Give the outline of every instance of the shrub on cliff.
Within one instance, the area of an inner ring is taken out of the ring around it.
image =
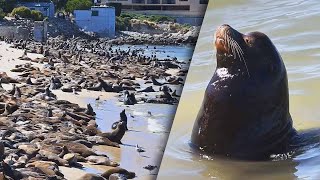
[[[17,15],[23,18],[30,18],[31,16],[31,10],[29,8],[22,6],[20,7],[14,8],[11,13],[12,17],[13,16]]]
[[[127,28],[129,28],[131,24],[130,22],[130,18],[125,17],[125,18],[120,17],[116,17],[116,30],[119,31],[125,31],[129,29]]]
[[[91,0],[69,0],[66,5],[65,11],[66,10],[68,12],[73,12],[75,10],[85,10],[90,9],[93,4]]]
[[[171,17],[160,15],[151,15],[148,19],[149,21],[158,22],[175,22],[175,19]]]
[[[2,20],[5,16],[5,14],[1,8],[0,9],[0,20]]]
[[[16,0],[0,0],[0,6],[2,9],[4,13],[8,13],[12,12],[13,8],[14,9],[16,2]]]
[[[132,19],[145,20],[158,23],[161,22],[175,22],[175,19],[171,17],[162,15],[146,15],[135,13],[122,13],[120,17],[123,18],[128,18]]]
[[[32,10],[31,13],[31,18],[36,21],[42,21],[44,18],[43,14],[39,11],[35,10]]]

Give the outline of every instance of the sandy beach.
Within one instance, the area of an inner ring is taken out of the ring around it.
[[[157,104],[151,104],[139,103],[134,106],[124,105],[118,93],[111,92],[93,91],[83,89],[75,94],[63,92],[60,90],[52,90],[58,100],[65,100],[77,104],[84,109],[89,102],[96,113],[96,121],[99,129],[103,132],[113,131],[110,126],[119,119],[119,113],[125,108],[128,118],[128,130],[122,140],[122,144],[119,148],[102,145],[94,145],[92,149],[99,154],[107,155],[112,161],[120,163],[120,167],[136,173],[136,179],[155,179],[159,169],[149,171],[143,167],[150,165],[155,165],[159,167],[164,150],[176,107],[175,105]],[[19,79],[19,73],[9,71],[21,64],[31,63],[17,58],[23,56],[24,50],[9,47],[12,45],[0,41],[0,61],[2,65],[0,69],[1,73],[5,72],[10,77]],[[89,173],[100,175],[113,167],[102,165],[94,165],[90,163],[80,163],[84,166],[81,169],[72,167],[58,166],[65,179],[75,179],[75,173],[78,179],[82,179],[81,177]],[[180,70],[173,68],[169,68],[164,72],[173,76],[177,76]],[[43,55],[35,53],[27,53],[27,56],[32,59],[40,58],[44,58]],[[36,67],[43,71],[44,64],[31,62],[32,66]],[[136,149],[136,145],[142,146],[146,152],[138,153]],[[13,85],[7,84],[2,85],[7,91],[11,89]],[[142,93],[138,93],[137,98],[148,96]],[[137,78],[136,82],[144,82],[144,80]],[[181,85],[168,85],[175,88]],[[157,93],[148,93],[152,96],[156,96]],[[142,84],[141,89],[149,86]],[[152,85],[156,90],[159,86]],[[34,81],[38,79],[31,78]]]

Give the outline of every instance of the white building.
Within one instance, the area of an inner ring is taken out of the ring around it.
[[[83,28],[85,31],[89,31],[94,32],[102,36],[113,37],[115,36],[115,22],[116,18],[115,13],[115,9],[114,7],[106,6],[92,6],[90,10],[76,10],[74,11],[75,21],[79,27]]]
[[[134,11],[146,11],[152,13],[159,11],[157,12],[164,14],[169,14],[196,15],[203,15],[208,3],[208,0],[101,0],[101,3],[120,3],[122,4],[122,8],[123,10]]]
[[[176,18],[177,22],[182,23],[187,23],[193,25],[201,25],[207,6],[209,0],[100,0],[101,4],[110,3],[122,3],[122,11],[126,11],[148,15],[167,15]]]

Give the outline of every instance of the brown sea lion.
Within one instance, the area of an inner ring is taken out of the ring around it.
[[[269,158],[271,154],[278,154],[290,151],[291,147],[291,142],[297,133],[292,124],[292,120],[289,111],[289,104],[288,85],[286,69],[281,57],[276,48],[268,36],[260,32],[252,32],[248,34],[242,34],[228,25],[222,25],[217,30],[215,44],[217,51],[216,55],[217,63],[216,69],[209,83],[205,92],[203,103],[194,124],[191,140],[195,146],[206,153],[229,156],[235,158],[259,160]]]
[[[109,177],[113,174],[117,173],[122,174],[126,176],[126,178],[131,179],[136,177],[134,176],[136,176],[134,172],[131,172],[127,170],[120,167],[114,167],[116,168],[112,168],[101,174],[101,176],[106,178],[109,179]]]
[[[125,108],[120,114],[120,121],[116,121],[116,122],[112,124],[112,129],[116,129],[117,128],[117,124],[120,122],[123,122],[126,130],[128,130],[127,125],[127,116],[125,112]]]
[[[112,141],[113,142],[115,142],[119,144],[122,144],[121,140],[125,133],[125,131],[126,131],[124,122],[120,122],[117,124],[117,128],[111,132],[103,133],[100,134],[100,136],[105,137]]]

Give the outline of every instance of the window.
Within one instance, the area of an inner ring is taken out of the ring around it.
[[[132,0],[132,3],[135,4],[145,4],[145,0]]]
[[[190,10],[190,6],[164,6],[162,10],[175,11],[181,11],[179,10],[184,11],[188,10],[189,11]]]
[[[160,0],[148,0],[147,3],[150,4],[160,4]]]
[[[163,4],[176,4],[176,0],[163,0],[162,3]]]
[[[200,4],[208,4],[208,0],[200,0]]]
[[[92,12],[91,16],[99,16],[99,11],[95,10],[93,11]]]

